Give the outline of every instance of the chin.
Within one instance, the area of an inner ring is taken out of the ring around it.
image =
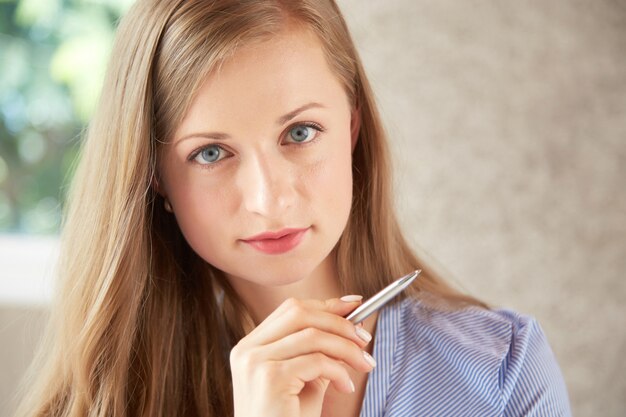
[[[278,268],[268,268],[262,273],[254,276],[252,279],[261,285],[272,286],[283,286],[297,283],[310,276],[315,268],[311,267],[297,267],[292,264],[290,265],[283,265]]]
[[[224,271],[229,275],[237,277],[248,282],[267,287],[276,287],[289,285],[297,283],[312,275],[322,261],[316,262],[312,260],[302,260],[286,259],[277,259],[271,262],[251,262],[241,264],[234,268]]]

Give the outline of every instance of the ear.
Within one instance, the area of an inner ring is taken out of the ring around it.
[[[351,147],[353,153],[358,140],[361,124],[361,115],[360,108],[356,107],[351,111],[351,123],[350,127],[351,135]]]
[[[151,187],[155,192],[163,197],[165,197],[159,180],[158,174],[155,172],[152,176],[151,183]]]

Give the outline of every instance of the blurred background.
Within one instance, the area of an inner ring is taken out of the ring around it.
[[[398,210],[407,235],[416,248],[437,261],[457,285],[487,302],[535,316],[542,324],[565,376],[575,416],[626,416],[626,367],[621,359],[626,349],[626,279],[626,105],[626,3],[622,0],[487,1],[339,0],[378,98],[394,151]],[[45,322],[53,284],[62,206],[84,129],[97,99],[118,18],[128,9],[132,0],[0,0],[0,416],[10,416],[15,406],[14,390],[32,356]]]

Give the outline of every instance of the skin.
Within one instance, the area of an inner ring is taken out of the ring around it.
[[[317,328],[324,333],[304,334],[297,345],[314,346],[315,341],[327,341],[328,345],[312,348],[332,356],[332,347],[346,356],[333,358],[332,372],[289,382],[295,372],[285,373],[285,384],[302,385],[290,393],[267,392],[251,413],[258,413],[263,404],[274,412],[277,396],[292,408],[284,411],[284,415],[320,415],[324,398],[324,414],[358,415],[368,372],[372,368],[363,361],[362,350],[367,343],[356,336],[354,326],[341,317],[359,305],[336,300],[341,296],[332,252],[347,223],[352,201],[352,153],[357,139],[359,120],[342,86],[329,67],[317,38],[309,32],[290,28],[268,40],[242,47],[216,71],[204,80],[188,111],[162,155],[159,168],[159,192],[169,201],[181,231],[190,245],[202,258],[222,271],[250,310],[256,326],[240,343],[231,358],[235,391],[249,399],[260,390],[247,392],[242,380],[273,386],[267,374],[258,375],[269,361],[288,360],[296,354],[285,347],[284,339],[308,328]],[[302,241],[289,252],[271,255],[261,252],[242,240],[263,232],[280,230],[286,228],[307,228]],[[348,374],[358,387],[353,402],[337,403],[335,397],[349,391]],[[375,314],[364,322],[364,328],[373,334],[376,319]],[[236,416],[246,415],[246,410],[236,410]],[[247,355],[256,351],[256,363]],[[332,327],[322,320],[334,319]],[[326,392],[330,379],[334,386]],[[332,300],[299,302],[293,300]],[[311,367],[319,367],[319,362],[312,362]]]

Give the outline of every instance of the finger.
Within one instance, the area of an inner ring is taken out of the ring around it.
[[[364,335],[366,340],[372,337],[362,330],[357,333],[357,327],[342,316],[322,310],[309,307],[312,305],[320,306],[320,304],[297,300],[287,301],[288,307],[283,313],[272,320],[266,320],[241,341],[243,345],[265,345],[276,341],[291,334],[307,328],[315,328],[347,338],[362,347],[366,345],[368,341],[361,338]],[[354,304],[355,302],[346,303],[340,300],[339,303]]]
[[[305,383],[313,381],[319,378],[323,378],[329,380],[338,391],[352,394],[354,385],[347,370],[339,362],[328,357],[321,353],[313,353],[308,355],[300,356],[279,363],[286,374],[296,378],[296,382],[294,388],[298,391],[293,394],[298,394],[304,387]]]
[[[333,298],[325,300],[307,299],[302,299],[290,298],[286,300],[263,321],[272,321],[291,309],[295,306],[299,306],[315,310],[325,311],[331,313],[344,317],[354,310],[362,301],[362,296],[358,295],[349,295],[339,298]]]
[[[375,365],[371,356],[367,355],[360,347],[351,341],[339,336],[319,330],[315,328],[308,328],[294,333],[268,345],[256,348],[255,355],[259,361],[275,360],[273,361],[285,360],[318,352],[323,354],[336,360],[340,360],[358,371],[365,372],[371,371]]]

